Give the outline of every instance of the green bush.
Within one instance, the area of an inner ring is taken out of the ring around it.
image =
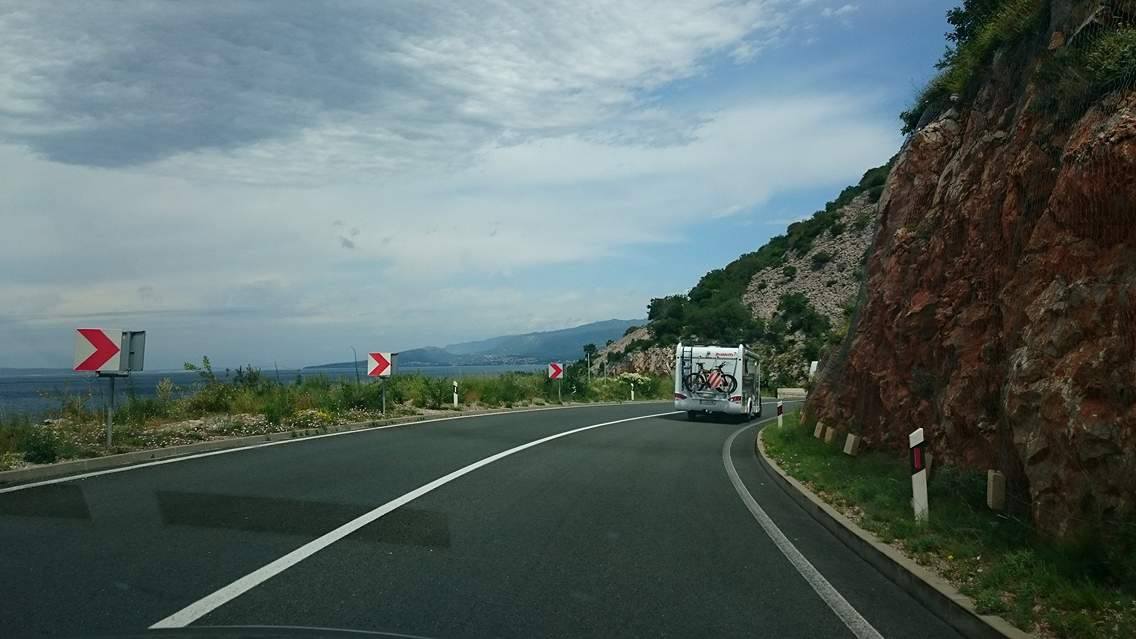
[[[191,415],[203,415],[207,414],[229,412],[230,404],[235,394],[235,390],[230,386],[221,382],[211,382],[198,387],[196,391],[184,400],[184,409]]]
[[[283,424],[285,421],[294,415],[296,411],[296,407],[288,391],[282,388],[277,388],[265,394],[262,412],[265,418],[270,424],[277,425]]]
[[[782,275],[787,279],[791,279],[796,276],[797,271],[796,267],[789,265],[785,265],[781,270]]]
[[[138,397],[132,391],[128,396],[125,404],[117,408],[114,415],[116,423],[141,425],[152,419],[166,417],[170,415],[172,403],[157,397],[151,398]]]
[[[834,258],[830,253],[823,251],[817,251],[811,255],[811,267],[813,271],[820,271]]]
[[[51,429],[43,427],[32,427],[25,432],[25,436],[21,446],[24,452],[24,458],[26,462],[39,464],[54,463],[61,455],[62,444],[59,438]]]
[[[1129,27],[1104,34],[1091,45],[1085,56],[1086,68],[1093,78],[1094,88],[1100,93],[1124,86],[1131,86],[1136,80],[1136,28]]]
[[[629,343],[625,349],[626,353],[643,351],[654,345],[654,342],[650,340],[634,340]]]

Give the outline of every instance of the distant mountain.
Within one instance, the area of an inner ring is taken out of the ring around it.
[[[622,320],[614,319],[591,323],[567,329],[496,337],[483,340],[448,345],[444,348],[430,347],[406,350],[399,353],[398,362],[399,366],[427,366],[536,364],[556,360],[576,360],[583,356],[583,346],[590,343],[602,348],[607,341],[619,339],[631,327],[645,324],[646,320]],[[335,368],[352,367],[352,362],[340,362],[308,367],[306,368]]]
[[[585,344],[592,343],[601,348],[607,341],[620,338],[629,327],[646,324],[646,320],[623,320],[613,319],[560,330],[497,337],[485,340],[447,345],[444,350],[457,355],[487,355],[529,357],[541,359],[577,359],[582,357],[582,349]]]

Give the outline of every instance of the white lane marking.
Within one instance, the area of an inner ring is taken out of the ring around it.
[[[394,428],[407,427],[439,422],[546,411],[611,406],[611,404],[584,404],[576,406],[564,406],[513,410],[421,420],[344,431],[248,445],[226,449],[192,454],[154,461],[66,476],[8,487],[0,489],[0,494],[8,493],[53,484],[82,480],[92,477],[125,472],[172,463],[281,445],[305,442],[331,437],[356,434]]]
[[[236,598],[284,571],[400,507],[478,469],[517,453],[563,437],[606,426],[674,414],[675,410],[662,413],[622,419],[581,427],[541,438],[482,459],[434,480],[386,503],[298,548],[225,586],[152,625],[150,629],[183,627]]]
[[[753,426],[752,423],[736,431],[727,439],[722,450],[722,458],[727,473],[739,496],[764,531],[798,572],[852,633],[859,639],[883,639],[881,634],[842,596],[791,542],[756,501],[743,483],[733,463],[731,452],[733,443],[739,434]],[[774,417],[763,421],[772,421]]]

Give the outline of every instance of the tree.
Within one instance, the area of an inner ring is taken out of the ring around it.
[[[592,343],[588,343],[583,346],[583,351],[586,356],[590,356],[594,355],[597,351],[597,346]]]
[[[686,295],[674,295],[661,298],[652,299],[648,307],[648,315],[652,335],[657,343],[671,343],[679,341],[682,336],[684,327],[687,303]]]
[[[978,35],[982,28],[1001,7],[1006,4],[1006,0],[964,0],[963,6],[948,10],[946,17],[953,30],[945,34],[949,43],[942,57],[936,66],[940,70],[950,68],[954,63],[960,49]]]

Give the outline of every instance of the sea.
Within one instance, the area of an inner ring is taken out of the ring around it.
[[[90,373],[79,373],[64,369],[0,369],[0,424],[15,415],[38,419],[58,413],[64,401],[80,396],[90,409],[102,409],[109,394],[109,380]],[[169,378],[175,385],[181,395],[191,392],[201,380],[198,373],[179,369],[136,372],[115,381],[116,404],[132,393],[141,397],[153,397],[161,379]],[[400,367],[397,374],[416,374],[457,379],[473,376],[495,376],[510,372],[532,372],[545,370],[545,365],[527,365]],[[338,368],[261,370],[261,374],[284,383],[292,383],[298,378],[325,377],[331,379],[353,379],[357,373],[352,367]],[[214,370],[221,381],[231,380],[236,371]],[[365,371],[360,367],[359,373],[366,383]]]

